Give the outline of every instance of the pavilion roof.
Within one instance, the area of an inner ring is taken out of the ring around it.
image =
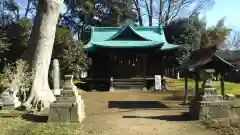
[[[219,50],[218,53],[220,56],[226,60],[233,62],[235,61],[239,61],[240,59],[240,50]]]
[[[219,70],[224,71],[222,70],[228,71],[232,69],[239,69],[240,67],[238,65],[228,61],[224,59],[216,53],[215,53],[210,56],[198,59],[191,59],[186,62],[182,64],[178,67],[175,69],[180,70],[184,70],[193,71],[200,68],[211,68],[217,70]]]
[[[170,44],[166,41],[164,33],[163,28],[159,26],[145,27],[134,26],[130,24],[127,23],[119,27],[91,27],[91,36],[90,41],[83,47],[88,51],[92,51],[96,50],[97,47],[114,48],[144,48],[159,47],[159,49],[164,50],[168,50],[175,49],[180,47],[182,46],[171,44]]]
[[[238,67],[240,67],[240,50],[220,50],[222,51],[218,51],[218,54],[224,59],[228,61],[234,65]]]

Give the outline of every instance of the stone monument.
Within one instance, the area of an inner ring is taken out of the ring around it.
[[[0,103],[2,107],[3,110],[9,110],[14,109],[20,106],[21,104],[21,102],[20,102],[18,97],[17,96],[18,91],[11,88],[9,88],[5,90],[0,96]]]
[[[50,105],[49,115],[48,122],[81,122],[85,117],[84,106],[84,102],[80,95],[79,96],[77,88],[73,85],[73,75],[65,75],[64,78],[64,82],[63,89],[61,92],[60,97],[57,97],[57,100]]]
[[[191,119],[195,119],[204,120],[210,118],[224,118],[229,116],[228,109],[229,106],[232,105],[232,102],[225,100],[223,100],[222,96],[219,96],[217,92],[217,89],[212,87],[212,83],[211,78],[212,80],[212,74],[216,71],[212,69],[205,69],[200,72],[201,81],[202,79],[202,82],[203,80],[202,87],[199,92],[200,93],[196,93],[195,99],[191,101],[189,110]]]
[[[53,88],[54,95],[59,96],[60,94],[60,90],[61,92],[60,87],[60,74],[59,61],[56,59],[54,59],[53,62],[53,77],[52,75],[53,82],[53,86],[54,90]]]
[[[155,90],[161,90],[162,88],[162,79],[161,75],[155,75]]]

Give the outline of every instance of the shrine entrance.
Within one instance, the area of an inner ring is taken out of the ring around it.
[[[111,55],[110,58],[111,63],[112,75],[113,78],[124,79],[129,78],[127,79],[134,78],[142,78],[143,76],[143,57],[144,56],[135,54],[136,55],[131,54],[133,55]]]

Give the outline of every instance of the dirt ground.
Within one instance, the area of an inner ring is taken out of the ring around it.
[[[199,122],[195,121],[189,121],[187,116],[185,113],[189,111],[186,106],[179,105],[182,101],[167,101],[166,98],[170,93],[159,93],[154,92],[150,93],[136,92],[89,92],[87,93],[81,93],[85,103],[86,117],[82,124],[83,128],[78,130],[76,134],[93,135],[159,135],[217,135],[216,132],[205,129]]]
[[[29,114],[22,117],[18,114],[15,115],[21,117],[12,117],[14,113],[7,113],[5,117],[0,117],[0,135],[217,135],[216,132],[206,129],[198,122],[188,120],[186,113],[188,111],[187,106],[178,105],[182,102],[177,100],[180,98],[168,98],[173,94],[165,92],[139,92],[129,91],[121,92],[118,91],[114,92],[85,92],[81,93],[85,103],[85,107],[86,117],[83,122],[79,124],[75,123],[47,123],[48,115],[48,110],[40,115],[35,115]]]

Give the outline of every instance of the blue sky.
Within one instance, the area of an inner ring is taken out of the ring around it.
[[[203,14],[206,15],[206,19],[207,19],[208,26],[212,26],[216,24],[218,20],[225,16],[225,25],[234,29],[240,30],[240,0],[216,0],[216,3],[213,8]]]
[[[210,9],[202,13],[201,12],[201,16],[205,16],[207,21],[207,25],[210,26],[214,26],[221,18],[225,17],[225,24],[226,26],[231,28],[235,30],[240,30],[240,0],[215,0],[215,5]],[[144,21],[145,19],[148,20],[147,18],[146,11],[142,11],[145,16],[143,16]],[[144,24],[147,25],[148,23],[148,21],[145,21]],[[153,22],[158,22],[155,20],[153,20]]]
[[[216,24],[218,20],[222,18],[222,17],[226,17],[225,25],[234,29],[239,30],[240,30],[240,0],[215,0],[216,2],[213,8],[209,10],[204,13],[202,13],[202,16],[206,16],[208,26],[212,26]],[[28,0],[15,0],[22,5],[26,5],[26,1]],[[146,17],[148,16],[144,16],[144,18]]]

